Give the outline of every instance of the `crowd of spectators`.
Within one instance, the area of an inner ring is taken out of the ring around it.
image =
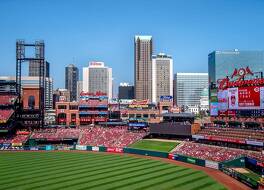
[[[0,105],[9,105],[13,104],[13,103],[17,97],[18,96],[12,95],[0,95]]]
[[[72,139],[78,139],[80,134],[80,130],[75,128],[46,128],[44,129],[40,129],[34,130],[30,138],[33,139],[45,139],[49,140],[50,139],[55,140]]]
[[[182,144],[177,146],[172,153],[175,153],[185,155],[202,159],[206,160],[210,160],[218,162],[234,159],[240,156],[246,156],[254,158],[262,162],[264,162],[264,155],[260,152],[250,151],[246,150],[229,148],[225,147],[214,146],[196,143],[190,142],[183,142]]]
[[[104,127],[92,127],[84,129],[82,129],[81,138],[80,136],[79,144],[82,145],[100,146],[111,147],[119,147],[119,148],[128,146],[128,145],[133,143],[141,139],[148,134],[147,133],[146,131],[129,131],[127,127],[125,126],[119,126],[117,127],[106,128]]]
[[[198,132],[198,135],[206,135],[220,137],[232,139],[247,140],[253,140],[264,141],[264,130],[245,129],[237,128],[229,128],[211,127],[207,127],[205,128],[204,128]]]
[[[14,112],[14,110],[12,109],[1,109],[0,112],[0,121],[6,120],[4,121],[6,121],[11,117]]]
[[[25,143],[28,139],[29,138],[29,134],[16,134],[18,135],[6,136],[0,137],[0,144],[9,144],[13,143],[17,144],[21,144]]]

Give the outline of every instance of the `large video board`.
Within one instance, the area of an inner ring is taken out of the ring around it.
[[[233,109],[263,109],[264,107],[264,87],[253,86],[250,86],[246,87],[242,87],[228,88],[227,90],[228,104],[228,108],[232,110]]]
[[[219,90],[217,95],[218,101],[218,107],[219,111],[225,111],[229,109],[233,110],[236,109],[264,109],[264,87],[253,86],[250,86],[246,87],[239,87],[229,88],[225,90]]]

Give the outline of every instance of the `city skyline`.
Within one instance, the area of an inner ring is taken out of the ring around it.
[[[190,1],[190,7],[179,1],[165,1],[162,8],[157,3],[126,1],[128,2],[116,1],[110,3],[105,1],[96,1],[74,3],[67,1],[60,10],[60,1],[54,1],[36,2],[28,0],[22,3],[17,1],[0,1],[0,16],[5,19],[0,21],[2,28],[0,39],[1,63],[0,76],[15,76],[15,41],[22,38],[29,42],[38,39],[44,39],[46,46],[46,59],[50,62],[51,76],[54,80],[54,88],[64,87],[64,72],[56,72],[64,69],[67,65],[73,63],[80,69],[86,66],[91,61],[103,61],[113,69],[115,92],[120,82],[128,82],[133,84],[134,77],[133,65],[134,59],[133,40],[135,35],[152,35],[155,46],[153,54],[165,52],[174,58],[174,68],[173,73],[180,72],[207,72],[207,55],[214,50],[231,50],[237,48],[241,50],[264,50],[263,27],[259,25],[263,17],[261,13],[264,3],[260,1],[243,2],[239,1],[221,1],[222,3],[216,5],[210,1],[200,4],[194,1]],[[18,25],[16,16],[21,8],[29,11],[22,16]],[[139,2],[138,15],[131,11]],[[49,13],[44,16],[40,14],[35,14],[39,11]],[[95,12],[100,7],[100,16]],[[163,14],[156,14],[155,10],[163,12]],[[78,14],[72,15],[67,13],[76,13],[78,9]],[[149,21],[150,16],[155,22]],[[126,69],[131,72],[121,72]],[[92,26],[94,30],[87,30]],[[33,15],[35,19],[30,19]]]

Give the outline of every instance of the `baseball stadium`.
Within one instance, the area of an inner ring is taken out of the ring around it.
[[[237,106],[236,94],[254,93],[254,97],[262,100],[263,94],[263,78],[239,82],[228,82],[220,88],[210,92],[211,106],[211,117],[201,122],[193,114],[185,113],[174,113],[170,111],[173,106],[172,97],[166,97],[159,104],[155,105],[148,100],[125,102],[111,102],[105,93],[99,92],[94,93],[82,92],[77,102],[60,101],[56,103],[56,125],[50,125],[46,124],[44,100],[43,76],[39,76],[39,86],[27,86],[21,85],[21,64],[25,58],[17,53],[17,81],[0,81],[0,189],[6,190],[17,189],[43,189],[47,190],[56,189],[141,189],[157,189],[220,190],[229,189],[233,190],[264,189],[264,150],[264,130],[263,109],[259,108],[254,115],[245,109],[231,109],[227,106]],[[44,59],[41,55],[42,43],[34,44],[39,46],[40,55],[37,59],[42,66]],[[214,110],[215,102],[221,103],[223,110]],[[17,47],[18,51],[25,44],[18,42]],[[251,74],[248,67],[244,73]],[[234,101],[226,106],[227,100]],[[240,106],[250,106],[241,102]]]

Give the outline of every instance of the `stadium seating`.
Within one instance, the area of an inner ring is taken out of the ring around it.
[[[15,100],[17,97],[18,96],[12,95],[0,95],[0,105],[12,105]]]
[[[0,112],[0,121],[5,120],[6,121],[11,117],[14,112],[14,110],[10,109],[1,109]]]
[[[185,155],[202,159],[206,160],[210,160],[220,162],[233,159],[240,156],[246,156],[254,158],[262,162],[264,162],[264,155],[259,152],[250,151],[239,149],[235,149],[231,148],[214,146],[196,143],[190,142],[185,142],[180,145],[178,145],[174,151],[171,153],[175,153]]]
[[[206,135],[220,137],[233,139],[246,140],[253,140],[264,141],[264,130],[245,129],[239,128],[229,128],[213,127],[209,127],[203,129],[198,132],[198,135]]]
[[[80,145],[102,146],[111,147],[119,147],[119,148],[128,146],[128,145],[133,143],[143,138],[148,133],[141,131],[133,132],[128,130],[127,127],[123,126],[119,126],[117,127],[110,128],[98,127],[93,127],[85,129],[82,129],[82,133],[79,142]]]
[[[18,134],[20,135],[15,135],[7,137],[0,137],[0,144],[9,144],[13,143],[17,144],[21,144],[25,143],[28,139],[29,138],[29,134]]]
[[[33,139],[45,139],[49,140],[50,139],[55,140],[72,139],[78,139],[79,137],[80,131],[79,129],[69,128],[47,128],[45,129],[35,130],[32,134],[30,138]]]

